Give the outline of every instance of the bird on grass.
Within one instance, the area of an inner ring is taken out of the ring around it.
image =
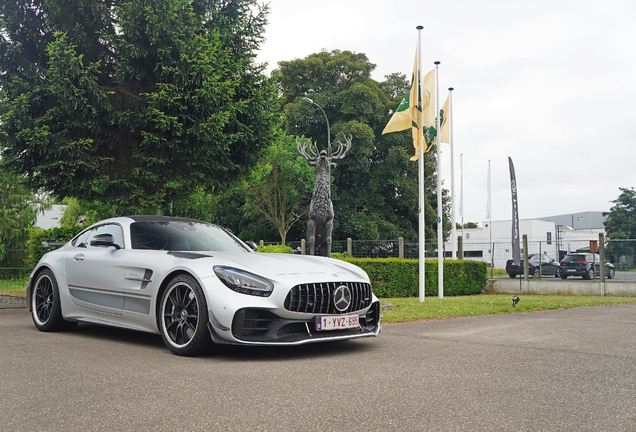
[[[519,296],[515,295],[512,299],[512,303],[513,309],[519,301],[520,300]]]

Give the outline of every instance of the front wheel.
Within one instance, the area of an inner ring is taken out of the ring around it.
[[[38,274],[35,281],[31,295],[31,312],[33,321],[37,329],[44,332],[52,332],[69,329],[78,324],[74,322],[65,321],[62,316],[58,286],[55,276],[49,269],[45,269]]]
[[[191,275],[179,275],[172,279],[164,293],[160,305],[160,331],[165,344],[174,354],[185,356],[193,356],[201,353],[206,347],[210,345],[211,341],[206,325],[208,320],[207,304],[202,289],[196,280]]]
[[[608,274],[608,279],[614,279],[615,275],[615,270],[612,268],[610,268]]]
[[[592,280],[595,279],[595,270],[592,268],[590,268],[587,272],[587,278],[588,280]]]

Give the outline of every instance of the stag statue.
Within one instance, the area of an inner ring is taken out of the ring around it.
[[[345,142],[335,141],[338,146],[336,151],[332,152],[331,143],[328,143],[328,149],[319,152],[316,143],[309,140],[296,139],[298,152],[311,164],[316,166],[316,179],[309,210],[307,226],[307,236],[309,255],[314,255],[316,247],[321,247],[322,255],[327,257],[331,256],[332,233],[334,214],[330,188],[330,168],[336,166],[335,160],[343,159],[351,148],[351,136],[347,137],[343,134]]]

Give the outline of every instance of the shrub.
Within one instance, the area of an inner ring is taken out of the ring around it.
[[[349,257],[349,255],[346,251],[344,252],[335,252],[331,253],[331,257],[333,258],[340,259]]]
[[[379,258],[343,258],[343,260],[357,265],[367,272],[371,280],[374,293],[380,298],[405,297],[419,297],[419,260],[394,258],[383,259]],[[487,279],[487,263],[474,261],[450,261],[444,261],[444,296],[451,296],[472,295],[481,292],[485,286]],[[438,296],[437,260],[426,260],[425,265],[425,296]]]
[[[42,247],[42,242],[46,241],[51,242],[66,242],[70,240],[83,229],[81,226],[60,228],[58,227],[45,230],[38,228],[31,228],[29,231],[29,238],[27,242],[27,257],[25,263],[26,266],[30,267],[34,267],[42,256],[47,252],[56,249],[56,247],[50,247],[46,248]]]
[[[271,245],[259,246],[256,251],[257,252],[276,253],[287,253],[292,254],[294,253],[293,249],[289,246],[280,244],[276,245]]]

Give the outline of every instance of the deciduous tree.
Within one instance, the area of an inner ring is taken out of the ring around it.
[[[395,109],[411,85],[404,75],[392,74],[381,84],[369,77],[375,67],[364,54],[336,50],[312,54],[303,59],[278,62],[278,68],[273,73],[285,104],[285,123],[287,133],[309,137],[317,141],[321,149],[327,146],[327,127],[323,114],[303,97],[308,97],[323,108],[330,124],[332,142],[342,133],[353,136],[353,144],[348,154],[333,170],[332,197],[335,213],[333,239],[395,239],[401,235],[409,241],[417,241],[418,225],[418,164],[409,160],[413,153],[411,131],[380,135],[390,117],[390,111]],[[436,242],[436,161],[434,151],[425,154],[426,218],[426,237],[429,242]]]
[[[614,203],[609,212],[604,212],[602,216],[606,216],[604,223],[608,241],[608,252],[615,256],[628,255],[634,262],[634,257],[636,253],[636,191],[634,187],[628,188],[618,188],[621,192],[617,199],[610,202]],[[630,239],[635,241],[620,241]]]

